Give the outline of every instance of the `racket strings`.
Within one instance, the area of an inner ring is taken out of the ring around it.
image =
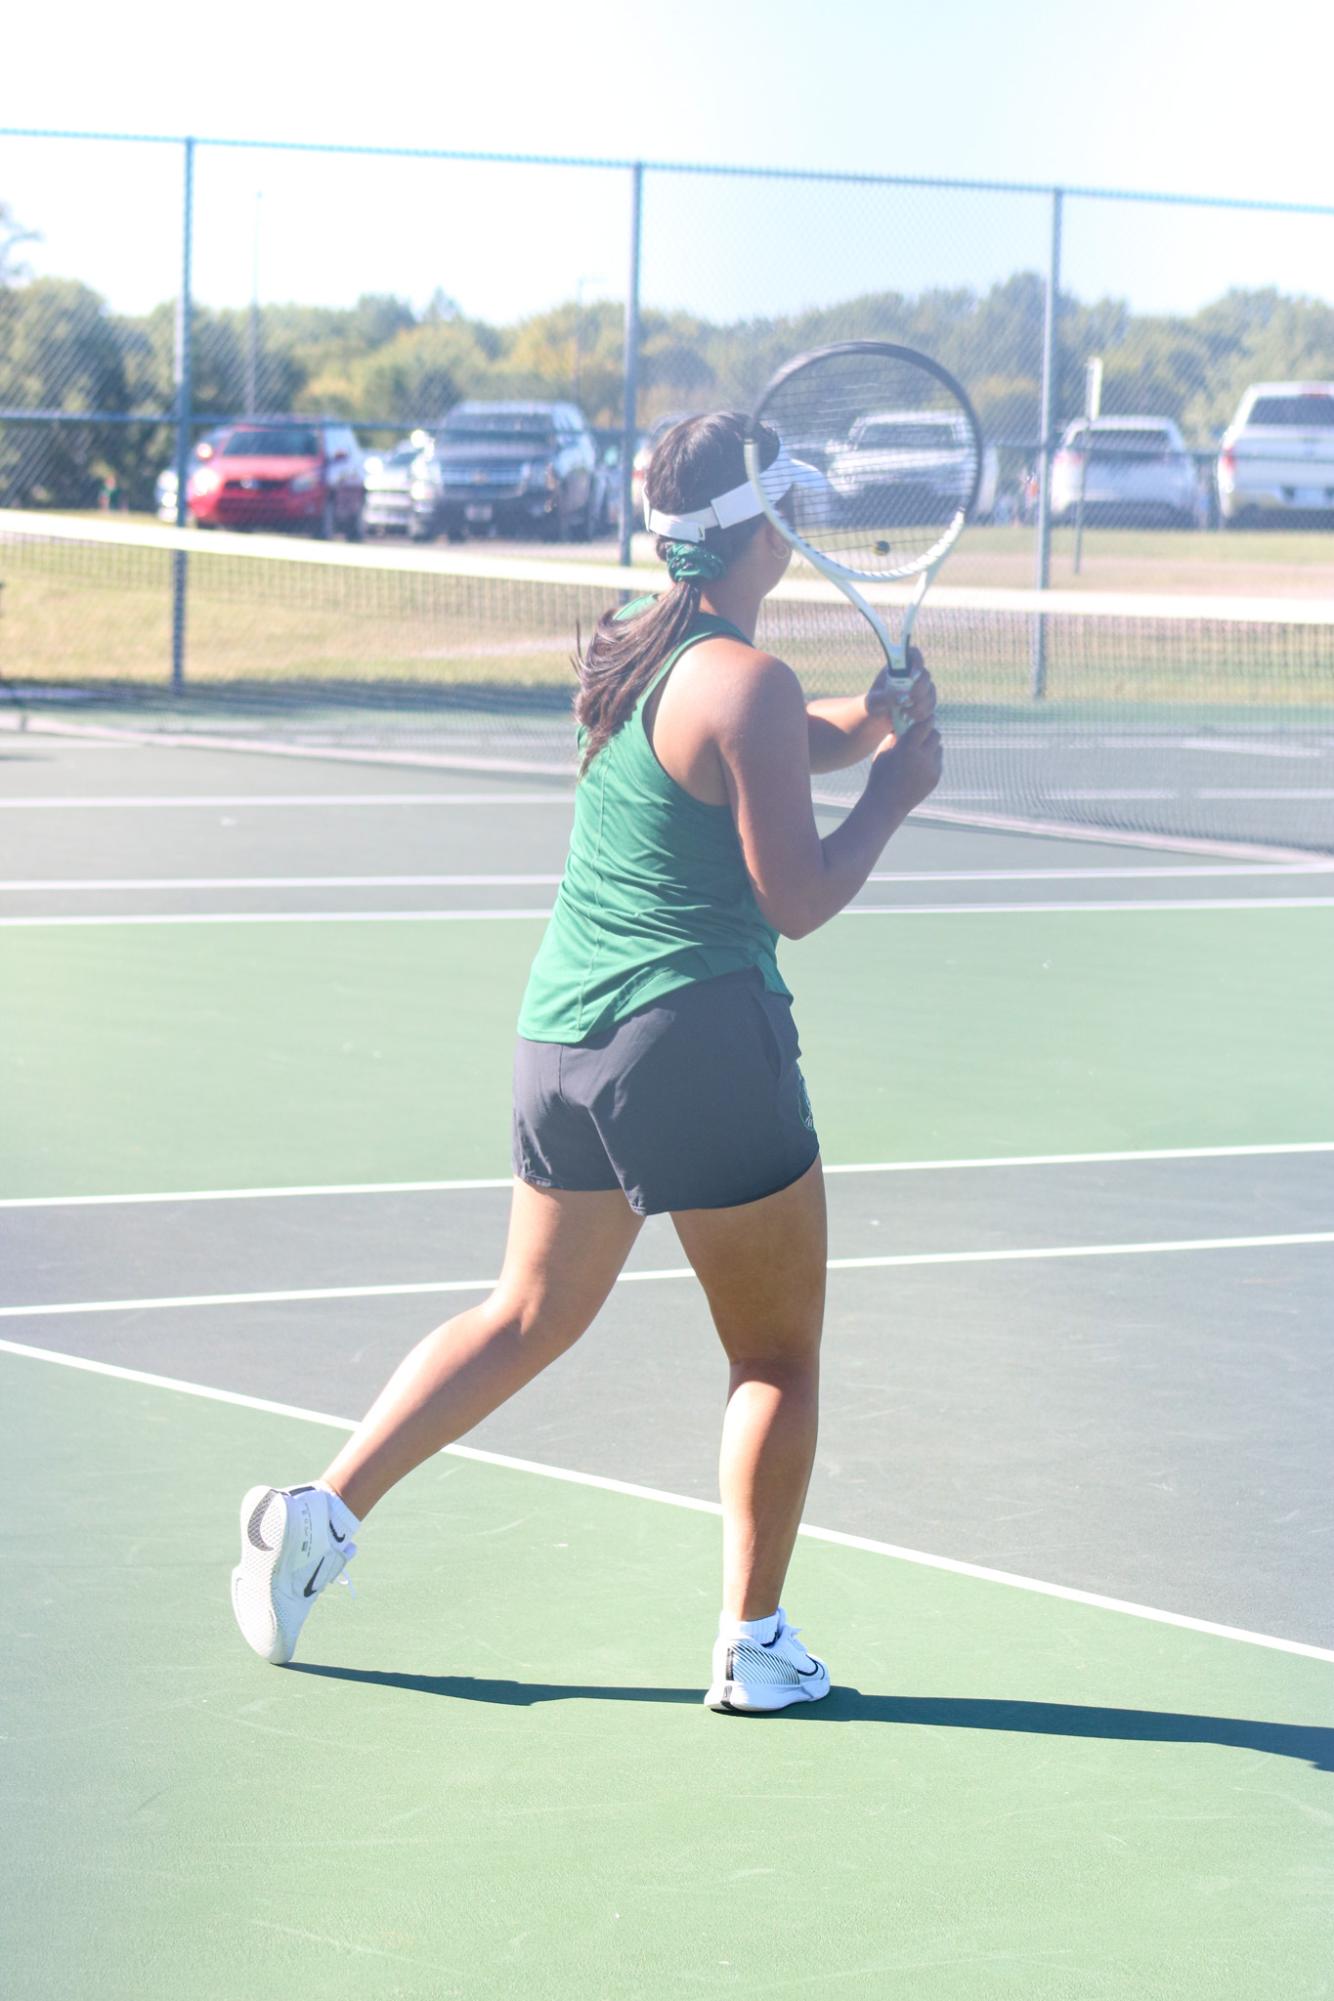
[[[918,361],[892,354],[832,351],[814,358],[772,384],[757,415],[775,428],[804,471],[782,507],[797,537],[816,553],[855,576],[876,579],[910,576],[931,566],[940,551],[952,541],[979,482],[981,447],[972,413],[955,388]]]

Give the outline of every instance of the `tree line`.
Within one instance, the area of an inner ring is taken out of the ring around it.
[[[623,309],[618,301],[568,302],[502,327],[471,317],[440,293],[423,311],[394,296],[365,296],[349,307],[270,304],[258,310],[196,307],[193,320],[193,409],[201,423],[247,412],[337,415],[359,424],[430,428],[463,396],[577,401],[595,426],[620,427],[623,395]],[[155,475],[174,455],[173,429],[147,417],[172,409],[176,310],[169,301],[140,316],[114,312],[94,290],[74,279],[28,276],[19,253],[26,236],[0,202],[0,409],[146,414],[143,423],[50,425],[0,421],[0,504],[87,505],[104,479],[116,482],[135,506],[148,504]],[[1022,457],[1039,441],[1044,279],[1023,271],[989,288],[870,293],[821,310],[720,324],[689,313],[643,310],[638,408],[641,425],[675,412],[750,404],[773,369],[796,353],[845,337],[881,337],[919,347],[939,358],[969,389],[987,437]],[[1084,362],[1095,353],[1104,359],[1103,412],[1172,416],[1196,451],[1208,451],[1252,380],[1334,377],[1334,306],[1272,290],[1232,290],[1188,316],[1136,314],[1124,301],[1060,299],[1055,413],[1058,424],[1081,411]]]

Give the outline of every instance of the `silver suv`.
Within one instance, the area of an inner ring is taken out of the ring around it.
[[[1086,520],[1120,526],[1151,522],[1186,527],[1202,525],[1201,491],[1194,461],[1176,424],[1171,419],[1144,415],[1076,420],[1067,426],[1052,464],[1051,511],[1054,523],[1074,521],[1082,503]]]

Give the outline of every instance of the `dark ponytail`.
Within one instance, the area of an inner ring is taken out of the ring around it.
[[[574,713],[587,732],[581,775],[629,716],[659,667],[690,633],[698,618],[703,578],[684,574],[642,611],[627,619],[611,609],[600,618],[586,652],[574,660],[580,682]],[[718,412],[686,420],[670,429],[656,446],[645,480],[654,508],[674,515],[696,511],[747,480],[744,446],[748,420],[736,412]],[[750,542],[762,516],[724,529],[710,527],[698,549],[708,553],[699,567],[721,574]],[[781,447],[775,432],[760,430],[762,466],[770,465]],[[673,553],[682,547],[660,536],[656,546],[658,559],[683,568]]]

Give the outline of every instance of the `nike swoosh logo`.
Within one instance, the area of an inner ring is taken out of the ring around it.
[[[798,1668],[798,1673],[809,1678],[809,1676],[817,1674],[823,1671],[823,1665],[816,1660],[810,1670],[802,1670]]]
[[[304,1588],[303,1595],[308,1598],[314,1595],[317,1582],[325,1560],[322,1557]]]
[[[338,1544],[341,1545],[346,1542],[346,1536],[338,1534],[330,1519],[328,1526],[331,1538]]]

